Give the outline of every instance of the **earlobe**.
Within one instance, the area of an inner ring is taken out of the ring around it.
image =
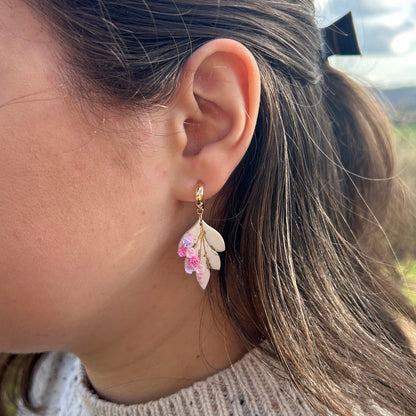
[[[260,92],[260,78],[256,62],[251,53],[240,43],[227,39],[217,39],[206,44],[193,53],[184,66],[175,101],[173,117],[176,117],[176,125],[182,124],[182,134],[177,135],[182,153],[178,161],[177,177],[174,185],[178,199],[188,201],[192,200],[196,183],[200,182],[204,183],[206,196],[210,197],[220,190],[243,157],[251,141],[258,113]]]

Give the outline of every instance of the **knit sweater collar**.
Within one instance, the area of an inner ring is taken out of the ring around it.
[[[282,371],[275,367],[272,372],[264,363],[264,358],[259,349],[254,349],[228,368],[204,380],[200,381],[169,396],[147,403],[132,405],[122,405],[109,402],[99,398],[92,389],[83,366],[78,358],[69,353],[51,353],[38,369],[32,392],[38,403],[46,409],[45,415],[50,416],[190,416],[261,416],[265,415],[294,416],[313,416],[312,412]],[[30,412],[21,408],[17,415],[21,416],[35,416]]]
[[[92,390],[83,366],[79,361],[76,369],[80,382],[76,385],[86,411],[85,415],[116,416],[149,415],[155,416],[178,415],[201,415],[236,414],[260,415],[271,414],[269,410],[281,407],[276,396],[276,384],[271,374],[269,374],[261,361],[259,350],[253,350],[228,368],[213,375],[205,380],[197,382],[191,386],[171,395],[146,403],[134,405],[120,405],[108,402],[99,398]],[[262,368],[261,374],[258,369]]]

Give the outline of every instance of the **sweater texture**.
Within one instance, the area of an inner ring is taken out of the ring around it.
[[[40,366],[35,375],[32,393],[36,403],[43,405],[44,409],[39,415],[56,416],[250,416],[265,416],[269,415],[290,416],[310,416],[314,414],[284,374],[272,375],[261,359],[259,350],[255,349],[228,368],[204,380],[200,381],[169,396],[151,402],[134,405],[122,405],[109,402],[99,398],[92,389],[82,364],[78,358],[71,354],[58,352],[50,353]],[[34,414],[21,406],[17,416],[34,416]]]

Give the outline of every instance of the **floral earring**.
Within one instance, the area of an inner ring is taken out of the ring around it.
[[[223,238],[220,233],[203,221],[204,205],[204,190],[203,185],[199,184],[196,189],[196,203],[198,219],[194,226],[185,233],[180,241],[178,249],[178,255],[185,258],[185,272],[189,274],[195,272],[198,282],[203,289],[205,289],[210,279],[210,270],[219,270],[221,266],[221,262],[218,253],[225,250],[225,244]]]

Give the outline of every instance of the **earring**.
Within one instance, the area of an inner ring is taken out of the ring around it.
[[[199,184],[196,189],[196,211],[199,218],[192,228],[187,231],[183,236],[180,241],[178,249],[178,255],[185,258],[185,272],[189,274],[195,272],[198,282],[203,289],[205,289],[210,278],[210,270],[219,270],[221,266],[221,262],[218,253],[225,250],[225,244],[223,238],[220,233],[203,221],[204,205],[204,190],[203,185]]]

